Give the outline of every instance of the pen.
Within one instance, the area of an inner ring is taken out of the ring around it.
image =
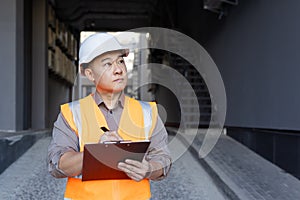
[[[109,130],[109,129],[103,126],[99,128],[101,129],[101,130],[105,132],[108,132]]]
[[[107,141],[103,143],[120,143],[125,142],[123,143],[127,142],[131,142],[131,140],[115,140],[117,141],[114,140],[112,141]],[[109,129],[104,126],[103,126],[99,128],[101,129],[101,130],[105,132],[111,131]]]

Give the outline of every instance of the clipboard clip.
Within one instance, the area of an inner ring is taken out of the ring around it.
[[[131,142],[131,140],[114,140],[110,141],[104,141],[103,144],[117,144]]]

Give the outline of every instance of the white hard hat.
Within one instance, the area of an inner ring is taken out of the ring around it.
[[[124,50],[124,56],[127,56],[129,51],[128,48],[125,47],[120,44],[114,36],[106,33],[97,33],[90,36],[86,39],[83,42],[80,47],[79,54],[79,66],[84,63],[88,63],[92,61],[93,59],[102,54],[111,51],[120,50]]]

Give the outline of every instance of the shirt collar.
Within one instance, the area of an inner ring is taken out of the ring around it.
[[[98,92],[95,92],[93,95],[95,101],[98,106],[100,106],[100,104],[104,103],[104,102],[101,96]],[[125,99],[125,95],[123,91],[122,92],[119,98],[118,102],[122,107],[123,109],[124,107]]]

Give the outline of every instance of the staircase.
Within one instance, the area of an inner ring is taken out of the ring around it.
[[[210,123],[212,106],[211,105],[211,101],[208,89],[203,79],[197,70],[188,62],[183,58],[178,55],[168,52],[161,50],[155,50],[151,56],[151,62],[156,63],[162,63],[166,56],[168,61],[167,65],[178,71],[187,81],[183,82],[181,78],[177,76],[179,75],[170,74],[170,78],[172,79],[172,83],[175,84],[176,96],[181,105],[181,121],[184,129],[193,128],[207,128]],[[192,90],[188,90],[188,83],[192,88]],[[195,93],[197,99],[194,98],[193,93]],[[200,110],[200,116],[198,115]]]
[[[211,116],[211,102],[209,92],[205,83],[202,77],[196,69],[188,62],[183,58],[178,55],[170,53],[169,59],[170,65],[184,76],[189,83],[193,89],[193,91],[187,90],[187,86],[178,81],[174,81],[177,85],[178,90],[180,94],[179,100],[182,104],[181,113],[181,117],[183,118],[184,126],[185,128],[189,128],[208,127],[210,122]],[[195,102],[193,96],[193,92],[196,94],[198,102]],[[200,111],[200,120],[199,115],[198,111]]]

